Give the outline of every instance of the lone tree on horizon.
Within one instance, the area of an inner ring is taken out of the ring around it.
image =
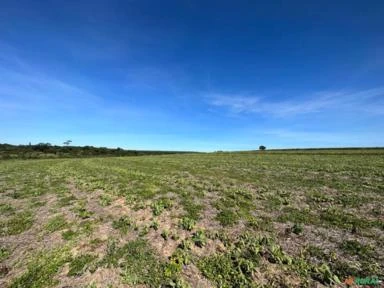
[[[69,146],[70,143],[71,145],[72,141],[73,140],[68,140],[62,143],[65,144],[63,145]]]
[[[259,150],[263,150],[262,151],[266,150],[266,147],[264,145],[260,145],[259,148]]]

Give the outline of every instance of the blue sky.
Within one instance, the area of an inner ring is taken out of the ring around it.
[[[43,142],[59,144],[68,139],[73,139],[73,145],[91,145],[135,149],[196,150],[200,151],[257,149],[262,144],[270,148],[366,146],[384,146],[384,1],[151,1],[1,1],[0,17],[0,143],[21,144]]]

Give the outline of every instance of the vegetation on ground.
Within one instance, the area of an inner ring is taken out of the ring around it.
[[[257,151],[253,152],[158,155],[134,157],[9,160],[0,162],[0,287],[242,287],[323,287],[338,284],[348,277],[384,277],[384,204],[384,149],[355,150],[327,150]]]

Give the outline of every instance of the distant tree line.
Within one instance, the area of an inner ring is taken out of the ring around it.
[[[94,146],[69,146],[70,142],[64,144],[65,146],[52,145],[49,143],[40,143],[36,144],[22,145],[0,144],[0,159],[29,159],[52,158],[90,157],[128,156],[158,155],[164,154],[191,153],[186,151],[155,151],[133,150],[127,150],[120,148],[92,147]]]

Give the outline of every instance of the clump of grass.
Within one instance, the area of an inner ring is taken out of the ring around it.
[[[288,255],[282,250],[281,246],[278,245],[272,242],[268,246],[268,257],[267,257],[270,262],[275,263],[291,265],[293,261],[293,258]]]
[[[343,241],[340,245],[340,248],[347,253],[352,254],[350,255],[355,255],[362,259],[368,259],[372,258],[375,254],[374,248],[372,246],[368,245],[361,244],[361,243],[355,240],[345,240],[347,241]]]
[[[23,198],[23,194],[19,191],[13,190],[15,191],[13,191],[8,195],[12,198],[15,199],[19,199]]]
[[[196,221],[197,220],[200,218],[201,212],[203,208],[203,205],[197,203],[188,197],[184,197],[181,202],[188,217]]]
[[[176,250],[169,258],[169,262],[165,265],[164,274],[166,277],[171,278],[175,278],[181,272],[183,265],[186,265],[190,263],[190,255],[184,250],[180,249],[176,249]]]
[[[64,217],[65,216],[59,215],[54,217],[49,220],[45,227],[46,230],[51,233],[57,231],[61,230],[67,227],[68,224],[67,223]]]
[[[296,208],[290,207],[285,207],[283,210],[283,214],[278,217],[278,221],[283,222],[303,223],[308,224],[318,224],[319,220],[317,216],[311,213],[310,210],[306,209],[302,209],[302,210]]]
[[[155,220],[150,224],[150,228],[155,229],[153,230],[157,231],[159,227],[159,223]]]
[[[319,266],[315,266],[311,268],[311,274],[312,278],[317,280],[322,283],[327,284],[331,284],[332,285],[341,283],[340,280],[337,275],[336,275],[332,272],[330,267],[326,264],[324,263]]]
[[[229,226],[235,224],[238,220],[238,215],[231,209],[223,209],[217,214],[216,219],[217,220],[224,226]]]
[[[17,278],[11,283],[9,287],[12,288],[31,287],[29,288],[51,287],[58,284],[58,280],[54,277],[61,267],[67,262],[71,259],[68,249],[62,248],[46,252],[42,252],[37,255],[33,262],[32,260],[27,268],[27,272],[26,272],[21,276]]]
[[[207,239],[207,238],[203,230],[199,230],[195,232],[192,237],[192,240],[196,246],[200,247],[200,248],[206,245]]]
[[[177,246],[181,249],[185,250],[189,250],[191,249],[191,245],[192,245],[191,241],[187,239],[183,239],[185,240],[182,240],[180,244]]]
[[[341,228],[353,230],[364,229],[376,226],[381,229],[380,222],[371,221],[362,217],[358,217],[352,214],[343,212],[337,209],[329,209],[320,214],[320,219],[329,225]]]
[[[309,196],[309,202],[319,203],[323,203],[332,202],[334,201],[333,197],[330,196],[319,191],[313,191]]]
[[[198,266],[202,273],[206,277],[215,283],[217,287],[250,287],[248,278],[243,276],[242,270],[237,270],[230,256],[231,255],[216,255],[208,257],[203,258],[198,262]]]
[[[173,202],[169,199],[162,199],[156,202],[151,205],[152,211],[154,216],[158,216],[166,209],[168,209],[172,207],[173,206]]]
[[[129,242],[119,249],[119,253],[123,260],[121,265],[123,281],[130,285],[137,285],[142,284],[147,285],[150,287],[159,287],[163,285],[165,281],[163,271],[163,266],[145,240],[136,240]]]
[[[171,279],[167,284],[165,287],[169,287],[182,288],[191,288],[191,286],[182,279],[181,278],[177,278],[175,279]]]
[[[215,283],[219,287],[254,287],[253,273],[260,263],[262,256],[269,262],[283,265],[290,270],[305,278],[311,277],[325,284],[331,284],[340,283],[340,281],[327,265],[313,265],[309,263],[303,258],[295,258],[288,255],[271,238],[263,237],[255,237],[249,234],[245,234],[240,236],[238,240],[234,243],[230,243],[227,247],[228,249],[225,253],[204,257],[197,262],[199,268],[205,276]]]
[[[260,221],[253,216],[249,216],[248,218],[247,216],[247,220],[246,224],[248,228],[249,227],[255,229],[259,228],[261,225],[260,226]]]
[[[125,235],[132,226],[132,222],[129,218],[128,216],[123,216],[118,219],[119,220],[114,220],[112,224],[112,228],[120,230]]]
[[[291,230],[293,233],[298,235],[302,233],[304,229],[302,225],[299,223],[295,223],[291,228]]]
[[[89,243],[92,248],[96,248],[101,246],[99,245],[102,245],[105,241],[99,238],[95,238],[91,240],[90,241]]]
[[[88,254],[84,254],[76,257],[71,260],[69,267],[68,276],[79,276],[83,274],[89,267],[92,262],[96,259],[96,256]]]
[[[175,241],[179,240],[180,236],[176,233],[178,232],[173,231],[170,235],[171,239]]]
[[[108,239],[107,246],[104,258],[98,263],[98,266],[106,267],[108,268],[112,267],[117,266],[118,262],[119,258],[120,260],[121,255],[119,255],[119,248],[118,248],[116,240],[112,239]]]
[[[161,234],[161,235],[164,240],[168,240],[169,236],[170,236],[170,232],[167,230],[163,230]]]
[[[138,200],[136,195],[131,194],[127,194],[125,197],[125,202],[127,205],[131,205],[137,203]]]
[[[33,218],[32,213],[28,212],[21,212],[16,214],[9,219],[0,222],[0,236],[4,236],[13,235],[19,234],[29,229],[33,224]]]
[[[104,206],[108,206],[111,205],[112,201],[112,199],[109,195],[103,194],[101,196],[100,194],[99,201],[100,205],[106,207]]]
[[[62,234],[61,234],[63,239],[68,241],[72,239],[76,236],[77,233],[74,231],[70,229],[67,230],[62,232]]]
[[[9,249],[5,247],[0,247],[0,262],[1,262],[6,259],[8,258],[11,253]]]
[[[188,217],[183,217],[180,221],[179,225],[180,225],[181,228],[185,230],[190,231],[193,229],[196,224],[196,221]]]
[[[87,235],[91,235],[94,229],[94,222],[87,220],[83,221],[79,224],[79,233],[81,233]]]
[[[46,204],[47,203],[43,201],[39,201],[35,199],[31,199],[33,200],[29,203],[29,208],[32,209],[45,206]]]
[[[93,214],[94,213],[85,209],[87,208],[81,207],[77,207],[75,210],[76,215],[82,219],[86,219],[90,218]]]
[[[58,206],[61,207],[68,206],[72,204],[75,199],[76,201],[76,197],[75,196],[71,194],[72,195],[66,196],[59,198],[58,202]]]
[[[149,232],[150,227],[148,225],[144,225],[141,229],[139,233],[139,237],[141,237],[147,235]]]
[[[14,213],[16,209],[11,205],[7,203],[0,203],[0,214],[3,215],[8,215],[6,216],[13,214],[14,214]]]

